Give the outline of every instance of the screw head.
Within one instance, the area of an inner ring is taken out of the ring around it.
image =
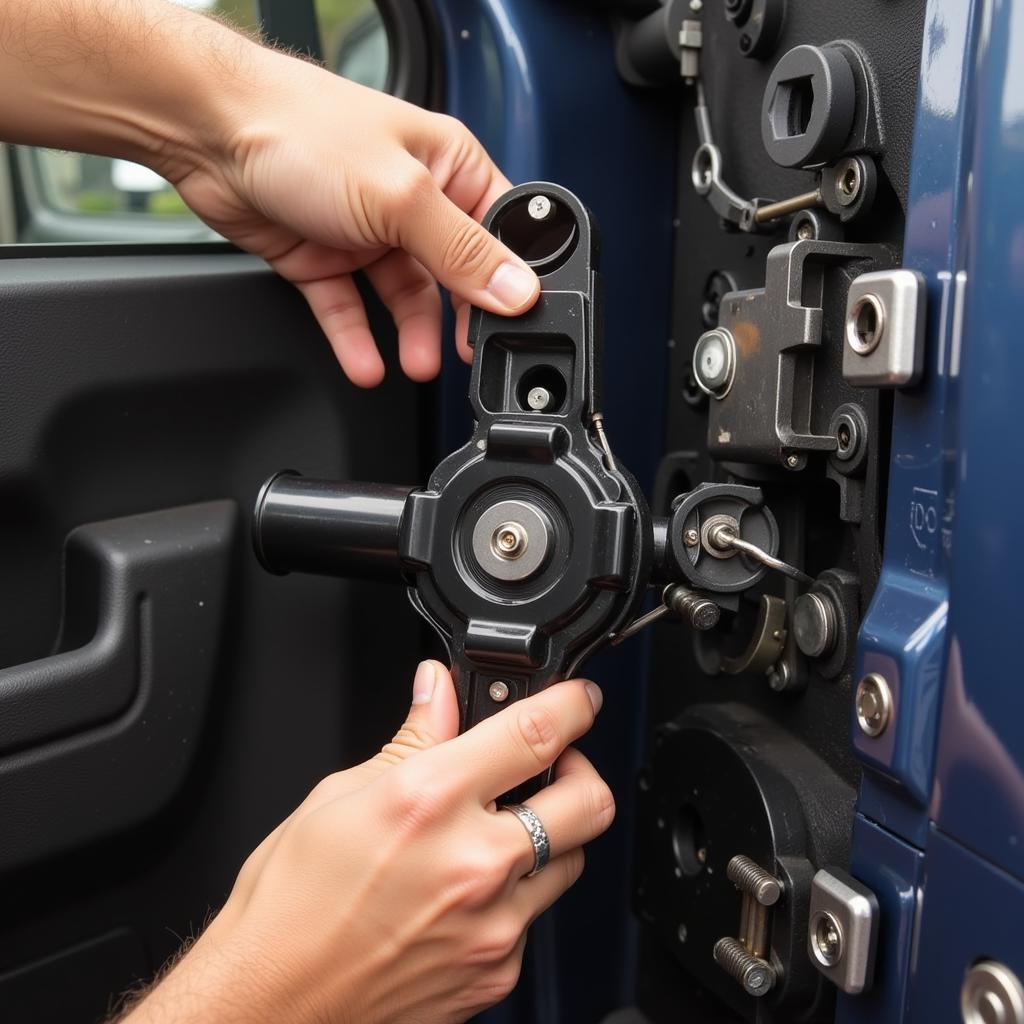
[[[677,936],[680,943],[685,943],[688,936],[688,930],[685,924],[681,923],[678,927],[677,932]]]
[[[490,684],[488,692],[492,700],[497,703],[502,703],[509,697],[509,687],[507,683],[503,681],[497,680]]]
[[[528,206],[528,213],[531,218],[538,221],[543,221],[549,218],[552,214],[554,208],[552,202],[547,196],[537,195],[530,199]]]
[[[796,233],[798,239],[803,240],[808,240],[814,238],[814,230],[811,224],[805,220],[798,227]]]
[[[816,913],[812,919],[810,925],[812,940],[812,950],[817,960],[825,967],[831,967],[838,963],[843,954],[843,932],[840,924],[832,913],[823,910]]]
[[[743,972],[742,983],[744,988],[750,995],[758,995],[765,987],[769,981],[767,972],[760,965],[752,965]]]
[[[698,530],[690,528],[686,530],[684,534],[684,541],[685,545],[690,547],[697,546],[700,540]]]
[[[692,369],[697,384],[701,390],[717,399],[723,398],[730,390],[735,370],[735,342],[731,333],[723,328],[714,328],[701,335],[695,346],[692,363]]]
[[[855,696],[855,708],[858,725],[867,736],[874,738],[879,736],[886,730],[892,715],[892,697],[889,685],[883,677],[876,673],[869,673],[858,684]]]
[[[539,386],[529,389],[527,397],[527,403],[532,410],[537,411],[543,411],[547,409],[551,402],[551,393],[545,388]]]
[[[800,463],[800,458],[796,455],[789,455],[785,461],[788,468],[795,469],[799,467]]]

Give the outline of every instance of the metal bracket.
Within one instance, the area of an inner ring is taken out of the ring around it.
[[[872,981],[878,925],[879,909],[877,898],[870,889],[840,869],[820,869],[812,879],[808,931],[808,954],[817,969],[846,993],[856,995],[870,987]]]
[[[926,314],[926,283],[923,275],[916,270],[894,269],[864,274],[853,281],[848,294],[844,335],[843,376],[851,384],[864,387],[905,387],[917,382],[923,373],[924,355],[924,333]]]

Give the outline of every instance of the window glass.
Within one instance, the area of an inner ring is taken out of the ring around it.
[[[149,169],[125,160],[44,149],[0,146],[0,161],[6,162],[0,178],[0,241],[39,242],[93,241],[189,241],[217,239],[217,235],[190,212],[171,185]],[[331,70],[373,88],[386,88],[389,69],[388,35],[375,0],[314,0],[325,65]],[[259,32],[258,0],[174,0],[181,5],[217,17],[246,31]],[[16,208],[21,215],[11,217]]]
[[[322,56],[327,67],[342,76],[378,90],[384,90],[388,82],[390,52],[386,27],[376,3],[372,0],[314,0],[320,35]]]

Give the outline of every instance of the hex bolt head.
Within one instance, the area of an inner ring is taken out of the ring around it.
[[[858,723],[862,731],[868,736],[874,738],[885,732],[892,716],[892,695],[888,682],[878,673],[868,673],[858,684],[855,696],[855,710]]]
[[[528,205],[528,213],[531,218],[538,221],[543,221],[548,219],[552,214],[554,209],[554,205],[548,197],[543,195],[537,195],[530,199]]]
[[[491,698],[495,703],[503,703],[509,696],[509,685],[503,681],[498,680],[491,683],[488,691]]]

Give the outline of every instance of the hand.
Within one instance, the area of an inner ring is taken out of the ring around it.
[[[415,381],[431,379],[440,368],[441,304],[437,281],[450,290],[457,301],[459,350],[467,360],[468,302],[500,314],[521,314],[535,302],[540,290],[535,272],[477,223],[495,200],[511,186],[463,124],[334,76],[321,68],[271,51],[261,51],[246,103],[238,109],[238,125],[228,134],[223,157],[170,173],[183,199],[203,220],[244,249],[262,257],[304,294],[349,378],[360,387],[377,385],[385,373],[351,272],[362,268],[397,323],[401,368]]]
[[[583,864],[582,844],[602,833],[615,816],[612,795],[583,754],[566,746],[589,729],[602,700],[595,684],[570,680],[508,707],[460,737],[454,688],[449,673],[437,662],[424,662],[416,674],[413,709],[396,738],[368,763],[326,778],[247,861],[225,906],[193,948],[127,1019],[133,1024],[164,1020],[330,1022],[337,1024],[419,1024],[462,1021],[506,996],[518,979],[528,925],[579,877]],[[525,878],[533,865],[533,849],[524,827],[512,814],[495,810],[494,798],[557,761],[555,782],[529,801],[551,836],[551,863],[537,876]]]

